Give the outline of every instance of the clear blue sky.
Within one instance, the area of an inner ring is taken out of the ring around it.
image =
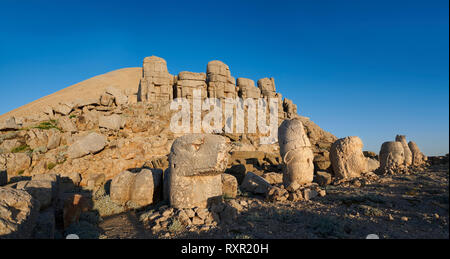
[[[379,151],[382,142],[394,139],[396,134],[400,133],[417,142],[424,153],[431,155],[447,153],[449,146],[449,0],[397,1],[370,0],[342,1],[301,0],[283,1],[244,0],[236,1],[170,1],[94,1],[0,0],[0,114],[88,78],[120,68],[141,66],[144,57],[154,55],[165,58],[172,75],[184,70],[204,73],[208,61],[218,59],[228,64],[234,77],[247,77],[255,80],[269,76],[275,78],[277,90],[294,101],[299,107],[299,113],[310,118],[323,128],[340,137],[357,135],[365,142],[365,150]]]

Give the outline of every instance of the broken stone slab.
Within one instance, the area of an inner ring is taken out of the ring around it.
[[[29,194],[26,191],[0,187],[0,238],[5,239],[27,239],[32,237],[33,232],[39,213],[39,209],[40,205],[38,201]]]
[[[114,115],[106,116],[101,116],[99,119],[99,127],[108,129],[113,130],[119,130],[124,127],[125,123],[125,119],[124,121],[121,116],[116,114],[112,114]]]
[[[232,175],[228,174],[223,173],[225,174],[222,174],[222,191],[224,196],[230,198],[236,198],[237,194],[238,186],[237,178]]]
[[[270,183],[260,176],[257,175],[251,172],[248,172],[245,177],[240,187],[242,190],[256,194],[261,194],[265,195],[270,189],[272,187]]]
[[[176,208],[191,208],[198,207],[205,208],[211,200],[222,196],[222,179],[221,175],[227,167],[230,147],[229,143],[229,139],[221,136],[209,134],[190,134],[177,138],[173,143],[169,157],[169,168],[170,172],[169,187],[170,204]]]
[[[47,143],[47,149],[51,150],[56,148],[60,146],[62,136],[58,129],[49,129],[47,133],[48,142]]]
[[[54,107],[53,108],[54,112],[62,115],[66,116],[72,111],[75,106],[73,103],[69,102],[64,102],[66,103],[60,103]]]
[[[125,205],[129,202],[131,202],[135,205],[143,207],[157,202],[160,198],[160,194],[162,183],[162,170],[154,169],[143,169],[138,173],[133,173],[129,171],[125,171],[116,176],[111,182],[110,195],[113,202],[119,205]]]
[[[318,171],[315,176],[315,182],[321,186],[325,186],[331,184],[331,180],[332,180],[331,174],[322,171]]]
[[[107,138],[104,136],[100,134],[96,133],[90,133],[90,134],[77,141],[68,148],[67,154],[70,158],[74,159],[76,158],[80,158],[86,155],[91,154],[97,153],[105,148],[107,142]]]
[[[78,131],[76,126],[74,122],[68,117],[61,117],[58,121],[58,127],[61,128],[62,131],[67,132],[74,133]]]
[[[94,106],[99,105],[100,99],[99,97],[92,97],[88,98],[80,99],[80,98],[75,100],[74,102],[74,106],[79,107],[77,108],[82,108],[86,106]]]
[[[364,155],[362,150],[363,144],[360,138],[355,136],[351,136],[344,138],[339,139],[331,146],[330,153],[330,158],[334,173],[339,178],[345,179],[349,178],[358,177],[367,170],[367,160]]]
[[[263,178],[272,185],[281,184],[283,183],[283,174],[280,173],[270,172],[263,175]]]
[[[0,122],[0,131],[6,131],[15,130],[19,130],[21,126],[16,123],[16,119],[14,117],[10,117],[10,118],[4,121],[5,122]]]
[[[128,102],[128,97],[125,95],[118,89],[112,86],[110,86],[106,89],[106,93],[110,94],[110,95],[114,96],[115,100],[117,106],[126,105]]]

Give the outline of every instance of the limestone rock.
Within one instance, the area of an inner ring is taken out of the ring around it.
[[[15,239],[26,239],[31,237],[39,212],[39,202],[26,192],[22,190],[18,190],[10,188],[4,188],[0,187],[0,239],[6,238]]]
[[[283,174],[279,173],[270,172],[263,175],[263,178],[272,185],[279,184],[283,183]]]
[[[286,188],[295,182],[295,183],[300,184],[310,183],[313,181],[314,173],[314,167],[313,162],[314,156],[309,139],[306,135],[302,122],[296,118],[289,120],[285,120],[280,126],[278,132],[278,136],[280,148],[280,153],[282,157],[284,165],[283,172],[283,181]]]
[[[372,172],[379,168],[380,166],[380,164],[378,160],[371,158],[367,157],[366,160],[367,158],[367,170],[365,171],[370,172]]]
[[[387,142],[384,142],[381,147],[379,155],[380,167],[380,168],[384,170],[389,168],[392,167],[396,167],[404,164],[405,158],[403,146],[401,142],[391,141]]]
[[[184,98],[193,99],[193,90],[199,90],[201,94],[202,99],[207,97],[207,93],[206,74],[202,73],[184,72],[179,73],[177,82],[175,87],[176,91],[174,94],[174,98]]]
[[[261,90],[255,86],[255,84],[253,80],[245,78],[237,78],[237,83],[238,93],[239,97],[244,98],[242,99],[251,98],[256,99],[261,97]]]
[[[235,79],[231,75],[230,69],[227,65],[220,61],[216,60],[210,61],[207,65],[207,73],[208,95],[211,98],[235,98],[237,95],[237,89],[235,85]]]
[[[315,182],[319,184],[321,186],[325,186],[331,184],[331,180],[332,180],[331,174],[330,174],[326,172],[318,171],[316,174],[315,178]]]
[[[228,139],[222,136],[207,134],[189,134],[176,139],[172,146],[169,161],[170,178],[169,187],[170,204],[176,208],[191,208],[196,207],[205,208],[210,200],[222,196],[222,179],[221,175],[225,170],[227,166],[230,148]]]
[[[20,128],[20,124],[19,126],[16,122],[16,119],[13,117],[12,117],[2,122],[0,122],[0,131],[15,130],[21,129]]]
[[[292,101],[292,100],[285,98],[283,101],[283,109],[285,113],[286,111],[286,118],[290,119],[295,117],[298,116],[297,105],[295,105]]]
[[[360,138],[355,136],[351,136],[353,137],[348,137],[337,140],[332,146],[330,152],[330,158],[333,168],[333,170],[336,176],[343,179],[355,177],[359,177],[361,173],[367,171],[367,161],[362,151],[363,144]]]
[[[75,124],[70,118],[66,117],[61,117],[58,121],[58,125],[64,132],[68,132],[72,133],[77,132],[77,128]]]
[[[412,158],[412,153],[410,149],[406,140],[406,136],[402,135],[397,135],[395,139],[395,141],[401,142],[403,147],[405,158],[405,165],[408,166],[412,164],[413,156]]]
[[[101,116],[99,119],[99,125],[100,127],[112,130],[119,130],[124,127],[125,123],[125,122],[120,115],[114,114],[110,116]]]
[[[408,144],[408,146],[411,152],[412,156],[412,164],[415,166],[419,166],[425,163],[426,160],[427,162],[427,157],[422,153],[416,143],[412,141],[411,140]]]
[[[103,150],[106,145],[107,141],[106,137],[100,134],[96,133],[90,133],[90,134],[84,137],[76,142],[70,146],[67,153],[69,157],[73,159],[82,157],[89,154],[93,154]]]
[[[222,191],[224,196],[231,198],[236,198],[237,194],[238,186],[237,178],[232,175],[228,174],[223,173],[225,174],[222,174]]]
[[[125,205],[129,202],[131,202],[135,205],[143,207],[151,204],[157,201],[160,197],[160,193],[162,185],[162,170],[152,169],[153,170],[146,169],[142,169],[138,174],[127,171],[122,172],[113,179],[111,183],[110,195],[113,202],[120,205]]]
[[[26,132],[25,139],[27,146],[28,146],[32,149],[36,149],[42,147],[47,147],[48,143],[48,139],[47,132],[43,130],[34,128]]]
[[[163,174],[162,170],[154,169],[150,170],[148,169],[144,169],[138,174],[137,174],[131,191],[131,195],[130,199],[136,204],[140,206],[145,206],[153,203],[157,201],[161,198],[162,182],[163,178]]]
[[[276,89],[274,79],[272,78],[264,78],[259,80],[258,81],[258,88],[260,89],[263,96],[269,98],[274,98],[276,93]]]
[[[49,150],[57,148],[60,144],[61,140],[61,133],[56,129],[50,129],[47,133],[48,140],[47,143],[47,149],[49,149]]]
[[[54,112],[65,116],[69,114],[73,109],[74,108],[74,104],[69,102],[65,102],[67,103],[60,103],[54,107],[53,108]]]
[[[106,89],[106,93],[110,94],[110,95],[114,96],[115,102],[117,106],[126,105],[128,102],[128,97],[125,95],[118,89],[112,86],[111,86]]]
[[[27,154],[23,153],[9,153],[5,154],[0,154],[0,171],[6,171],[8,175],[8,177],[16,176],[17,174],[22,173],[30,167],[31,163],[31,159]]]
[[[166,61],[164,59],[154,56],[144,58],[143,67],[143,76],[140,81],[138,97],[138,101],[149,102],[155,102],[159,103],[164,102],[168,102],[173,99],[173,86],[174,80],[173,76],[169,74]]]
[[[263,195],[267,194],[271,187],[272,187],[270,183],[268,182],[263,178],[251,172],[248,172],[245,177],[241,185],[241,190],[257,194],[263,194]]]

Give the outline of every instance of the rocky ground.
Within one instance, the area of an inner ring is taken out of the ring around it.
[[[385,239],[449,238],[449,163],[413,169],[408,173],[383,176],[372,174],[361,178],[327,186],[325,189],[327,193],[324,197],[317,197],[308,201],[265,202],[264,197],[246,194],[241,195],[236,198],[236,202],[240,205],[237,220],[231,224],[224,224],[212,227],[196,226],[187,227],[171,223],[165,230],[153,231],[147,224],[143,224],[139,219],[140,215],[147,212],[130,212],[106,218],[99,225],[101,238],[121,239],[126,238],[144,239],[159,238],[197,238],[264,239],[276,239],[305,238],[309,239],[324,238],[350,238],[359,239],[364,238],[369,234],[377,234],[381,238]],[[157,211],[160,207],[152,208]]]

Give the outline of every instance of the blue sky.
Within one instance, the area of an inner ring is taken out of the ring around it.
[[[398,133],[407,135],[408,140],[414,140],[427,155],[443,154],[449,151],[449,4],[448,0],[406,1],[361,0],[353,1],[292,0],[188,1],[113,1],[91,1],[0,0],[0,114],[88,78],[120,68],[141,66],[144,57],[154,55],[165,58],[172,75],[182,71],[205,72],[208,60],[220,59],[229,65],[233,76],[250,78],[256,80],[263,77],[274,77],[278,91],[298,104],[300,114],[309,117],[320,126],[339,137],[358,135],[365,144],[365,150],[379,151],[382,142],[393,140]]]

